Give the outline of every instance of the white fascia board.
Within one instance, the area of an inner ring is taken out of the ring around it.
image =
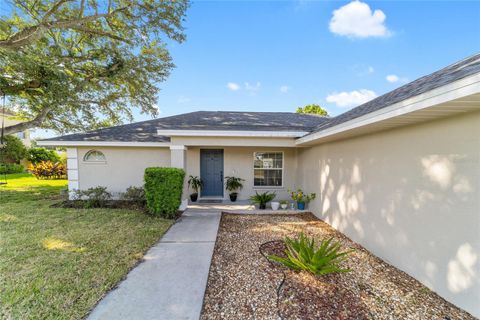
[[[218,130],[163,130],[159,129],[156,134],[163,136],[181,136],[210,137],[260,137],[283,138],[296,138],[301,137],[309,133],[305,131],[236,131],[224,130],[226,131]]]
[[[99,141],[38,141],[37,144],[41,146],[59,146],[63,147],[76,146],[103,147],[169,147],[171,143],[167,142],[121,142]]]
[[[385,120],[409,113],[434,106],[443,103],[470,95],[480,93],[480,73],[464,78],[443,86],[396,103],[371,113],[366,114],[362,116],[318,132],[309,134],[296,140],[296,145],[300,145],[334,135],[346,131],[372,124]]]

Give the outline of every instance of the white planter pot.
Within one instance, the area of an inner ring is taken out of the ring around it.
[[[281,204],[281,208],[284,210],[286,210],[288,206],[288,204]]]
[[[272,211],[273,210],[278,210],[280,205],[280,203],[278,202],[271,202]]]

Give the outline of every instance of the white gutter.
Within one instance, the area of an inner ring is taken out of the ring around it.
[[[196,137],[258,137],[281,138],[296,138],[301,137],[309,133],[305,131],[241,131],[219,130],[163,130],[159,129],[156,134],[163,136],[176,136],[180,137],[184,136],[189,137],[195,136]]]
[[[67,147],[72,146],[109,147],[169,147],[171,142],[121,142],[99,141],[38,141],[37,144],[41,146],[61,146]]]
[[[480,92],[480,73],[478,73],[437,88],[422,94],[412,97],[376,111],[351,120],[315,133],[309,134],[301,138],[296,140],[296,145],[300,145],[332,136],[347,131],[372,124],[392,118],[423,109]]]

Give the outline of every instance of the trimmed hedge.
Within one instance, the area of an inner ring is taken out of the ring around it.
[[[25,172],[25,170],[23,166],[19,164],[11,163],[8,163],[4,164],[0,164],[0,174],[8,174],[21,173]]]
[[[174,218],[181,203],[181,199],[185,174],[184,170],[176,168],[156,167],[149,167],[151,168],[146,168],[144,178],[145,185],[144,186],[146,201],[148,210],[153,214],[160,215],[166,218]]]

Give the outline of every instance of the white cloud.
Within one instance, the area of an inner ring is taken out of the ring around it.
[[[356,0],[349,3],[333,11],[333,15],[330,21],[329,28],[331,32],[343,36],[354,38],[381,37],[386,37],[392,34],[385,25],[386,16],[383,11],[379,10],[372,11],[369,5],[366,3]]]
[[[393,83],[399,81],[399,77],[397,75],[391,74],[393,75],[387,75],[386,78],[387,81]]]
[[[284,93],[288,93],[291,88],[290,87],[286,85],[282,85],[281,87],[280,85],[280,92]]]
[[[339,107],[350,107],[357,106],[364,103],[369,101],[377,97],[377,94],[373,91],[365,89],[359,89],[361,90],[356,90],[348,92],[345,91],[341,92],[336,92],[332,93],[327,96],[326,101],[330,103],[335,103]]]
[[[180,96],[177,100],[178,103],[183,104],[190,102],[192,100],[188,97],[184,96]]]
[[[391,74],[386,76],[386,80],[391,83],[401,82],[404,83],[408,82],[408,79],[403,77],[400,77],[394,74]]]
[[[245,90],[251,92],[251,93],[255,93],[260,90],[260,86],[261,86],[260,82],[257,81],[255,85],[248,83],[250,82],[245,82]]]
[[[232,82],[228,82],[227,85],[226,85],[229,90],[233,91],[237,91],[241,88],[240,87],[237,83]]]
[[[368,73],[374,73],[374,68],[371,66],[369,66],[368,69]]]

